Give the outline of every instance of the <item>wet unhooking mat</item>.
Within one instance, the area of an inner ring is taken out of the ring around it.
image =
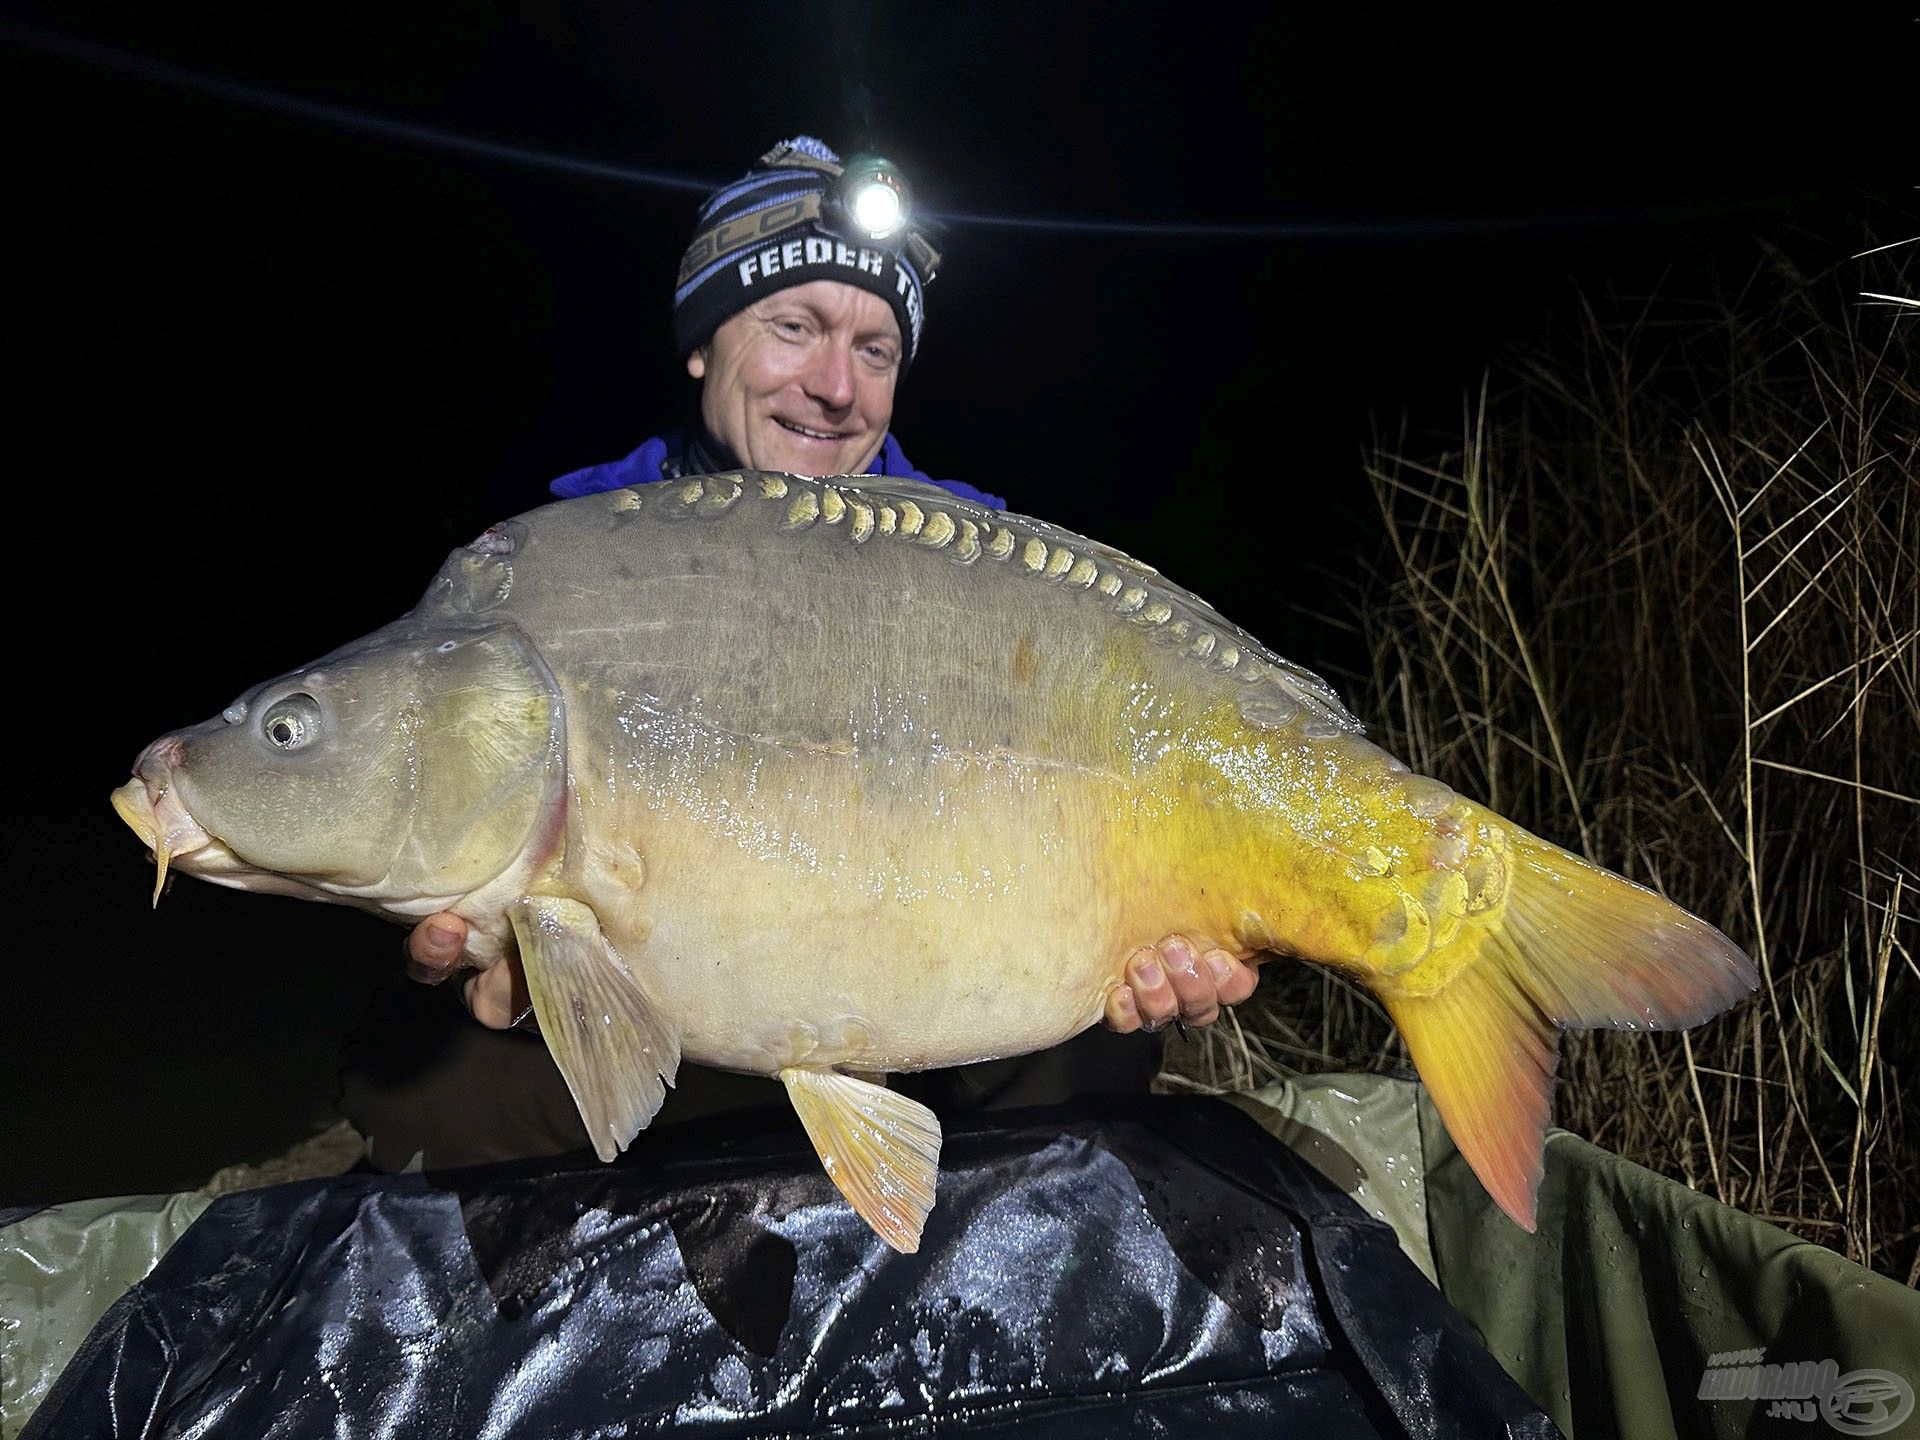
[[[942,1192],[918,1255],[894,1255],[840,1201],[795,1125],[721,1136],[663,1130],[620,1164],[549,1162],[422,1176],[345,1176],[205,1200],[168,1196],[54,1207],[0,1226],[0,1436],[324,1435],[1159,1435],[1502,1436],[1610,1436],[1899,1433],[1901,1385],[1920,1377],[1920,1303],[1912,1293],[1557,1132],[1550,1141],[1540,1236],[1527,1237],[1491,1207],[1412,1083],[1346,1075],[1236,1098],[1258,1126],[1220,1101],[1164,1098],[1002,1114],[952,1126],[942,1160]],[[1771,1361],[1836,1363],[1804,1401],[1742,1398],[1766,1373],[1737,1352],[1759,1348]]]
[[[795,1124],[719,1143],[702,1134],[644,1146],[629,1164],[540,1164],[421,1176],[353,1176],[236,1194],[214,1202],[92,1330],[23,1431],[39,1436],[895,1435],[947,1431],[985,1436],[1266,1435],[1308,1426],[1316,1437],[1552,1435],[1550,1426],[1398,1249],[1394,1234],[1240,1114],[1213,1101],[1146,1099],[955,1125],[944,1149],[941,1197],[917,1255],[891,1252],[838,1196]]]

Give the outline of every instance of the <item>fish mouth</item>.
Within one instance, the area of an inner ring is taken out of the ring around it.
[[[225,887],[257,892],[294,895],[304,899],[353,904],[363,903],[328,888],[324,883],[266,870],[242,857],[221,838],[206,830],[193,816],[179,796],[172,769],[182,750],[176,736],[151,745],[135,766],[136,775],[109,795],[114,810],[150,850],[157,869],[151,902],[156,908],[171,873],[183,872]],[[433,908],[446,908],[452,899],[433,902]]]
[[[171,863],[190,856],[192,861],[179,867],[197,875],[238,868],[238,860],[226,846],[200,826],[180,800],[173,782],[173,769],[181,753],[178,738],[170,737],[150,745],[135,764],[135,777],[114,790],[109,798],[117,814],[151,851],[157,868],[151,903],[157,907]]]

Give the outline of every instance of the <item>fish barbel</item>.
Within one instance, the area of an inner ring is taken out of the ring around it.
[[[1371,745],[1333,691],[1146,566],[1084,537],[909,483],[820,481],[750,472],[658,483],[549,505],[502,524],[454,552],[407,616],[150,745],[112,800],[161,865],[227,885],[358,905],[404,923],[443,909],[465,917],[475,964],[519,953],[539,1024],[601,1156],[611,1160],[656,1114],[681,1058],[782,1079],[831,1177],[888,1244],[911,1251],[934,1198],[940,1131],[932,1113],[867,1076],[1028,1052],[1060,1042],[1097,1021],[1131,951],[1175,930],[1212,937],[1243,959],[1285,955],[1344,970],[1380,997],[1459,1149],[1503,1211],[1531,1230],[1561,1027],[1676,1028],[1706,1020],[1754,989],[1753,965],[1723,934],[1664,899],[1538,838]]]

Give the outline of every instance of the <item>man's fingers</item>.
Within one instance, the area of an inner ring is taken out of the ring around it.
[[[1215,981],[1218,1003],[1224,1006],[1236,1005],[1250,997],[1257,985],[1257,973],[1253,967],[1238,960],[1223,950],[1213,949],[1201,957]]]
[[[1204,1026],[1217,1020],[1221,1008],[1245,1001],[1257,986],[1256,971],[1205,937],[1174,933],[1154,946],[1144,946],[1129,957],[1122,982],[1108,995],[1104,1019],[1108,1027],[1124,1034],[1136,1029],[1156,1031],[1177,1020],[1187,1026]]]
[[[1218,1016],[1217,987],[1211,970],[1203,970],[1200,949],[1184,935],[1174,934],[1163,939],[1156,948],[1172,986],[1176,1000],[1178,1017],[1187,1025],[1210,1025]]]
[[[509,966],[504,963],[496,963],[488,969],[474,973],[465,983],[465,999],[468,1009],[475,1019],[492,1028],[505,1029],[511,1026],[518,1012],[514,1004],[513,981]]]
[[[1140,1025],[1151,1032],[1166,1027],[1179,1013],[1179,1000],[1168,979],[1158,951],[1153,947],[1143,947],[1129,958],[1126,969],[1126,981],[1131,990]]]
[[[468,926],[461,917],[448,911],[427,917],[411,931],[406,941],[407,972],[411,978],[429,984],[440,984],[464,967]],[[510,959],[468,974],[462,988],[463,999],[472,1017],[491,1028],[508,1029],[530,1008],[527,992],[517,959]]]
[[[466,924],[458,917],[447,912],[427,917],[411,931],[406,942],[407,972],[410,978],[425,984],[438,984],[450,976],[461,964],[466,937]]]
[[[468,1009],[475,1019],[492,1028],[501,1029],[512,1028],[518,1019],[528,1011],[531,1003],[517,957],[510,957],[472,975],[465,984],[464,996]]]

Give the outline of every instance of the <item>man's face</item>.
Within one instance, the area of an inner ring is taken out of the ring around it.
[[[874,293],[838,281],[819,280],[777,291],[726,320],[707,345],[687,358],[688,373],[702,382],[701,413],[707,427],[745,466],[813,477],[863,473],[878,451],[888,427],[902,352],[901,336],[892,309]]]

